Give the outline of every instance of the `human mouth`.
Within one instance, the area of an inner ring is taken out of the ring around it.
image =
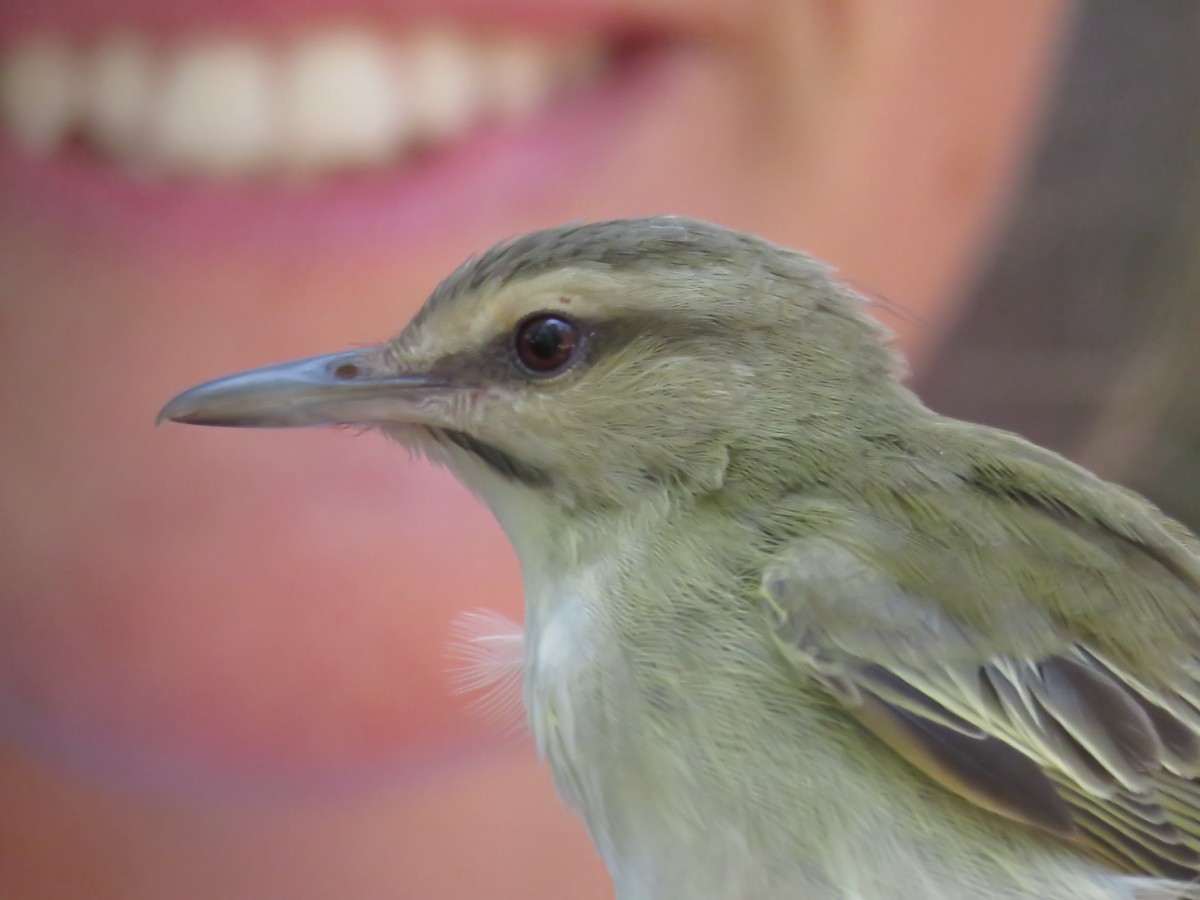
[[[326,12],[289,22],[246,20],[217,26],[185,22],[136,26],[121,18],[86,25],[14,24],[0,15],[0,185],[9,217],[27,228],[49,226],[52,234],[81,233],[112,246],[173,245],[190,254],[235,252],[267,242],[288,254],[317,252],[323,258],[343,245],[394,253],[395,246],[440,246],[448,238],[468,247],[507,231],[515,220],[532,227],[571,217],[594,196],[612,197],[612,189],[648,135],[669,127],[664,116],[699,89],[703,39],[638,13],[584,14],[572,5],[506,17],[459,0],[460,18],[398,7],[374,18],[339,19]],[[530,0],[512,0],[515,11]]]
[[[397,164],[416,154],[461,141],[465,135],[492,124],[513,125],[536,118],[552,104],[601,80],[614,49],[595,37],[541,40],[520,34],[478,33],[438,25],[392,35],[361,27],[331,26],[272,41],[233,36],[207,36],[157,43],[147,35],[122,30],[100,35],[82,45],[49,35],[31,35],[0,50],[0,124],[23,152],[50,157],[74,146],[134,173],[182,179],[259,180],[313,179],[341,172]]]

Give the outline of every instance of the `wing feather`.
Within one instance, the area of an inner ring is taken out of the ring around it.
[[[982,807],[1071,841],[1122,870],[1190,880],[1200,875],[1200,741],[1200,663],[1191,634],[1181,629],[1143,671],[1130,664],[1127,649],[1145,636],[1139,633],[1097,635],[1069,615],[1046,616],[1044,609],[1018,598],[992,634],[983,634],[978,623],[952,617],[935,598],[972,587],[971,581],[922,584],[916,576],[903,581],[865,552],[861,529],[844,542],[828,531],[784,545],[763,574],[764,606],[780,647],[795,663],[823,683],[852,715],[904,759],[953,792]],[[1095,555],[1105,570],[1076,572],[1083,587],[1119,595],[1121,566],[1132,566],[1154,600],[1179,598],[1198,607],[1186,552],[1160,548],[1135,564],[1137,538],[1100,531]],[[974,565],[991,553],[1025,553],[1005,561],[1032,588],[1045,591],[1049,568],[1040,542],[1060,520],[1076,541],[1091,534],[1064,506],[1036,512],[1042,523],[1022,523],[1019,538],[990,535],[991,545],[971,557]],[[1118,596],[1101,596],[1096,607],[1119,626],[1130,622]],[[1031,623],[1044,622],[1027,656],[1020,653],[1014,636]],[[904,546],[928,554],[936,542],[912,536]],[[1087,603],[1087,591],[1071,586],[1071,603]],[[946,567],[961,576],[963,565]]]

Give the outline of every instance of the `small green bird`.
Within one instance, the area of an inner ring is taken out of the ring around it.
[[[378,346],[264,368],[201,385],[171,400],[160,418],[197,424],[262,427],[350,424],[372,427],[448,466],[489,504],[521,557],[526,597],[523,691],[530,724],[565,802],[581,814],[623,900],[975,900],[1200,897],[1200,635],[1200,542],[1145,501],[1013,435],[935,415],[900,383],[901,361],[861,300],[811,257],[694,219],[658,217],[563,227],[525,235],[468,261],[441,284],[401,335]]]

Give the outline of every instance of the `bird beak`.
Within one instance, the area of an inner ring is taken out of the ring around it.
[[[418,374],[388,374],[382,345],[356,350],[319,356],[254,369],[207,382],[177,395],[163,407],[156,420],[213,426],[278,428],[344,424],[367,425],[423,421],[422,406],[449,386],[446,382]]]

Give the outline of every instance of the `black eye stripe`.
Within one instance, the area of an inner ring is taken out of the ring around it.
[[[709,321],[692,319],[685,316],[657,314],[634,310],[603,319],[569,318],[581,334],[580,346],[569,368],[573,371],[592,364],[623,348],[640,343],[657,348],[677,348],[691,353],[705,352],[713,346],[714,333],[720,334],[720,327]],[[526,370],[516,358],[513,326],[495,336],[482,346],[443,357],[430,367],[430,374],[451,382],[516,386],[559,383],[551,371],[549,378],[539,378],[537,373]],[[550,316],[566,319],[559,311],[541,310],[520,321],[527,322],[538,316]]]

